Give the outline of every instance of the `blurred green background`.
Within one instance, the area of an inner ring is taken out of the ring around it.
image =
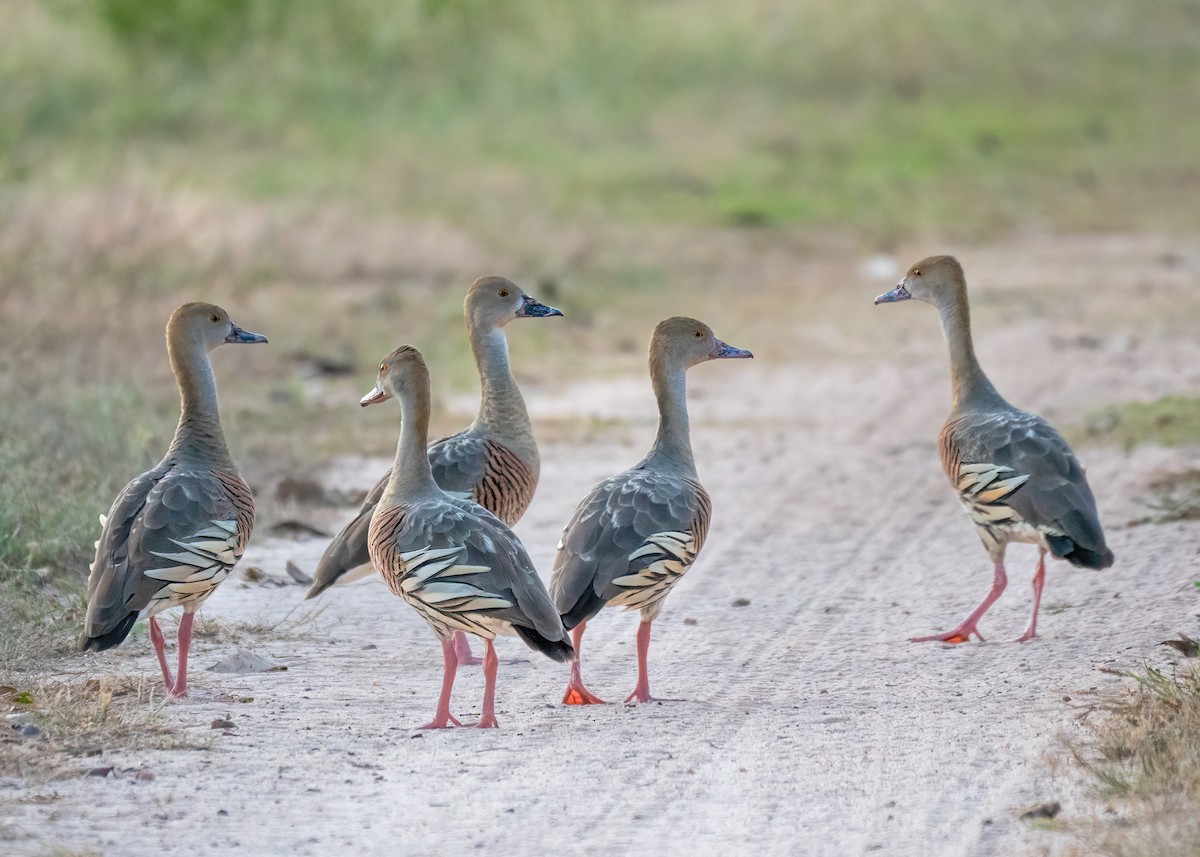
[[[6,183],[60,188],[125,179],[255,198],[344,199],[366,210],[490,221],[513,205],[552,216],[755,226],[820,224],[851,227],[881,239],[918,230],[983,233],[1024,223],[1063,228],[1189,228],[1195,225],[1196,140],[1200,137],[1200,5],[1192,0],[1014,0],[1005,3],[863,0],[611,0],[601,3],[556,3],[533,0],[311,0],[3,0],[0,34],[0,175]]]
[[[1200,225],[1200,3],[1189,0],[1012,0],[1005,2],[846,0],[609,0],[593,3],[473,0],[0,0],[0,574],[23,581],[38,569],[86,569],[99,513],[125,481],[160,456],[178,412],[161,345],[164,319],[184,299],[215,299],[246,327],[270,334],[272,346],[215,356],[231,444],[256,488],[345,451],[387,452],[393,442],[347,410],[371,362],[402,340],[420,343],[442,389],[472,390],[474,368],[461,335],[460,304],[467,282],[482,273],[505,273],[569,312],[562,326],[528,324],[510,337],[520,376],[531,384],[586,372],[639,371],[649,323],[663,312],[719,313],[731,342],[754,325],[790,331],[794,315],[758,311],[821,297],[795,289],[796,259],[823,256],[853,272],[864,257],[924,240],[991,241],[1022,232],[1108,231],[1186,234]],[[337,383],[312,377],[317,359],[343,361],[359,374]]]

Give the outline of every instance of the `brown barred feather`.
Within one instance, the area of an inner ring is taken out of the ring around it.
[[[370,556],[373,563],[380,572],[389,589],[395,594],[403,597],[400,582],[405,572],[405,564],[398,545],[397,536],[405,524],[406,506],[394,506],[376,511],[372,518],[368,537]]]
[[[254,500],[249,487],[236,471],[221,469],[212,469],[212,473],[222,485],[228,498],[234,506],[236,511],[237,530],[239,537],[239,548],[237,552],[239,557],[248,544],[255,520]]]
[[[711,514],[712,510],[710,497],[701,485],[697,482],[689,480],[689,482],[694,489],[697,502],[696,512],[690,530],[694,540],[694,553],[699,553],[706,539],[711,520]]]
[[[533,497],[537,481],[533,473],[517,455],[505,446],[493,440],[486,440],[485,447],[484,473],[472,491],[472,498],[510,526],[520,519]]]
[[[951,484],[957,486],[962,460],[962,451],[958,442],[957,433],[961,419],[950,418],[941,429],[938,440],[939,453],[942,466],[945,473]]]

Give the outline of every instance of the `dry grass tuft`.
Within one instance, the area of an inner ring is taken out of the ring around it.
[[[32,580],[37,575],[26,575],[0,570],[0,626],[5,632],[0,635],[0,676],[10,672],[21,672],[42,666],[53,657],[64,655],[73,650],[75,640],[82,625],[84,606],[82,595],[77,589],[70,588],[64,593],[45,583]]]
[[[304,640],[312,638],[321,631],[316,619],[327,609],[328,604],[308,605],[303,611],[300,604],[281,618],[273,618],[260,615],[250,620],[228,620],[202,614],[197,614],[193,627],[193,638],[200,640],[238,644]]]
[[[1093,779],[1100,794],[1112,800],[1108,812],[1114,822],[1076,831],[1087,844],[1088,852],[1121,857],[1182,857],[1200,853],[1200,664],[1191,661],[1171,675],[1147,665],[1143,671],[1128,674],[1138,685],[1101,706],[1108,715],[1094,727],[1094,742],[1087,747],[1072,747],[1076,759]]]
[[[143,748],[183,748],[191,746],[159,719],[164,700],[159,682],[143,677],[107,676],[92,678],[17,677],[0,675],[0,711],[4,716],[5,727],[0,740],[0,777],[15,777],[31,785],[82,775],[91,768],[118,763],[120,753]],[[37,734],[21,734],[32,727]]]

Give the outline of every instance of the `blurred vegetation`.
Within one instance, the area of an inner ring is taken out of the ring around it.
[[[557,214],[742,225],[817,224],[848,226],[883,238],[925,230],[977,235],[1023,223],[1073,228],[1194,228],[1195,141],[1200,135],[1200,5],[1193,1],[1075,0],[971,4],[942,0],[900,5],[880,0],[750,0],[742,3],[618,0],[590,4],[471,0],[352,0],[298,3],[275,0],[4,0],[0,52],[0,180],[69,184],[127,175],[266,198],[300,195],[343,198],[377,209],[489,220],[513,204]]]
[[[116,493],[130,477],[152,465],[161,455],[161,450],[150,450],[150,434],[139,397],[130,390],[109,390],[104,396],[70,391],[58,401],[37,398],[35,406],[14,405],[0,410],[0,497],[0,574],[50,566],[77,566],[85,569],[91,560],[91,543],[99,534],[98,513],[106,511]]]
[[[50,395],[37,395],[36,370],[25,377],[26,390],[12,390],[0,414],[0,674],[52,653],[62,653],[77,633],[83,614],[83,584],[100,530],[98,515],[107,509],[124,482],[162,455],[160,450],[151,451],[149,421],[137,393],[117,386],[103,395],[78,389],[60,372],[47,381],[55,385]]]
[[[1085,433],[1091,439],[1117,444],[1129,449],[1141,444],[1155,443],[1167,446],[1200,445],[1200,398],[1177,395],[1172,395],[1150,402],[1131,402],[1105,408],[1089,415],[1086,420]]]

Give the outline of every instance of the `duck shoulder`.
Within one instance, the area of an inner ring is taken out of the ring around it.
[[[556,605],[569,628],[593,616],[606,604],[620,604],[629,608],[653,608],[693,562],[705,542],[711,516],[711,501],[701,485],[691,478],[637,467],[599,483],[579,504],[559,543],[550,587]]]
[[[532,499],[537,484],[536,461],[533,467],[515,450],[501,441],[466,430],[438,441],[429,446],[429,458],[435,481],[444,491],[465,493],[510,527],[521,518]]]
[[[939,443],[944,470],[965,504],[982,509],[985,515],[1000,520],[1006,508],[1017,514],[1022,522],[1042,531],[1055,555],[1099,568],[1112,564],[1112,556],[1106,546],[1093,495],[1081,465],[1062,435],[1040,416],[1014,409],[1002,409],[954,415],[944,426]]]
[[[500,520],[474,501],[449,494],[440,498],[409,503],[378,510],[372,522],[370,532],[370,556],[390,589],[414,606],[442,637],[459,630],[490,638],[510,627],[528,641],[527,629],[554,643],[565,639],[565,629],[522,543]]]
[[[118,496],[104,522],[88,584],[88,608],[82,647],[106,648],[105,638],[118,630],[122,639],[142,610],[153,612],[175,605],[197,605],[204,600],[239,560],[248,542],[254,522],[254,504],[249,488],[235,471],[221,468],[186,468],[173,461],[166,461],[130,482]]]

